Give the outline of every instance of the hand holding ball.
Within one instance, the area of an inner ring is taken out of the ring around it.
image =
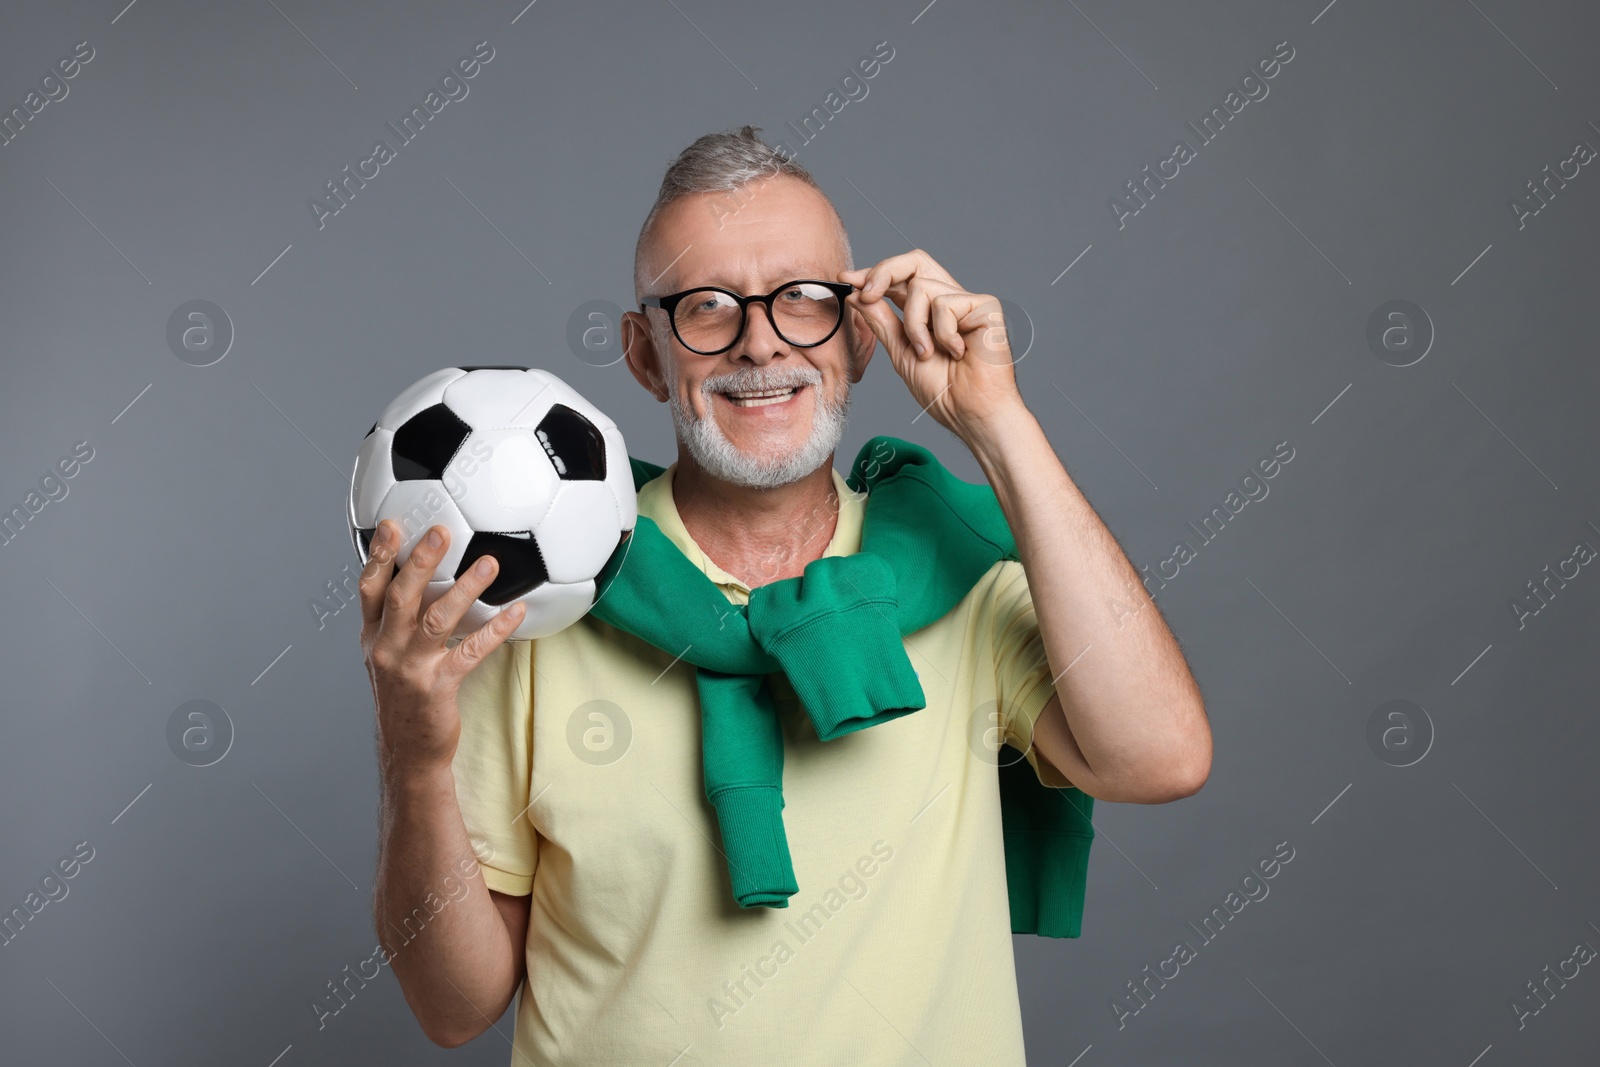
[[[555,634],[583,617],[595,601],[595,580],[616,552],[623,550],[637,519],[636,494],[625,442],[615,423],[564,382],[544,370],[515,367],[454,367],[438,370],[410,386],[386,407],[360,446],[351,483],[348,519],[355,548],[365,567],[377,525],[387,519],[402,533],[395,564],[403,565],[431,526],[442,525],[451,532],[447,549],[423,595],[423,609],[442,596],[483,555],[492,555],[500,566],[494,580],[463,616],[455,635],[471,633],[513,603],[524,603],[527,613],[508,639],[525,640]]]

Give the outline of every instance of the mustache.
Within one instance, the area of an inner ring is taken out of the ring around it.
[[[709,377],[702,382],[701,390],[706,396],[716,392],[784,389],[805,385],[821,385],[822,374],[815,368],[790,367],[778,369],[748,367],[732,373]]]

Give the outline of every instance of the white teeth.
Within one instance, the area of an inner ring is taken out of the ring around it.
[[[785,401],[797,392],[799,387],[795,386],[786,389],[742,392],[727,392],[723,394],[735,405],[745,407],[762,406]]]

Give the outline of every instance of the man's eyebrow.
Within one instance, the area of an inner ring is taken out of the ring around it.
[[[773,285],[781,285],[790,281],[810,279],[833,281],[831,273],[814,264],[789,264],[774,270],[769,276],[777,279]],[[680,290],[698,286],[711,285],[739,292],[739,286],[728,276],[712,273],[701,279],[683,282],[679,287]]]

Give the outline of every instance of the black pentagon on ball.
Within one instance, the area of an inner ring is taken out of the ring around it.
[[[441,403],[430,406],[412,417],[396,430],[392,444],[392,468],[396,481],[440,479],[449,463],[471,431],[470,427],[445,405]]]
[[[604,438],[600,430],[580,412],[560,403],[552,406],[536,428],[536,435],[549,456],[560,478],[564,480],[603,480],[606,476],[606,455]]]
[[[376,532],[376,528],[356,528],[352,529],[353,538],[359,558],[364,566],[370,560],[371,554],[370,547]]]
[[[548,572],[538,545],[530,532],[499,533],[477,532],[469,540],[455,574],[458,580],[483,555],[493,556],[500,565],[495,578],[478,599],[486,604],[501,606],[533,590],[548,581]]]

